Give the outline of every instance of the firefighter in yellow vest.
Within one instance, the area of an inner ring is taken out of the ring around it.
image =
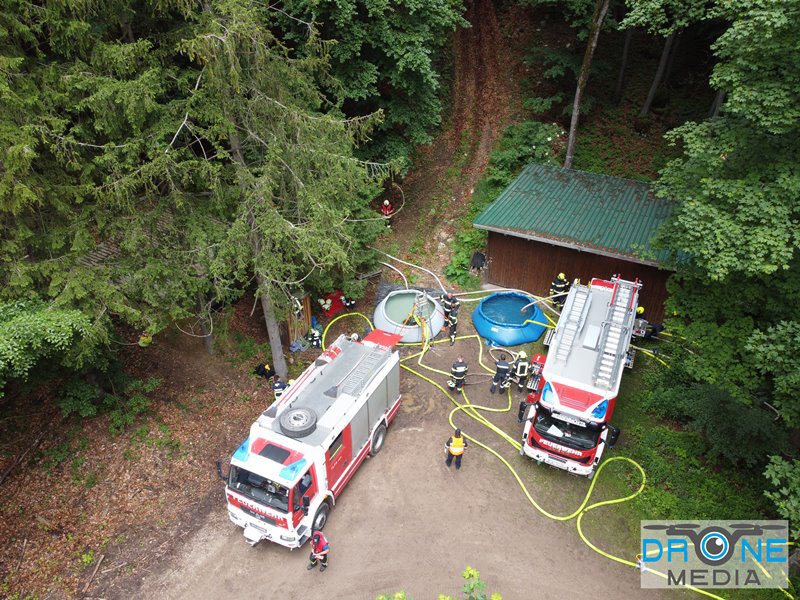
[[[446,464],[449,467],[455,457],[456,469],[460,469],[462,457],[465,449],[467,446],[467,440],[463,437],[460,429],[456,429],[453,436],[450,437],[446,443],[446,449],[447,453]]]

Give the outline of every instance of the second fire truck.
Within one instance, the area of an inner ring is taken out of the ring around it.
[[[521,408],[520,417],[524,421],[522,453],[541,463],[592,478],[606,446],[613,447],[620,431],[610,424],[614,409],[624,367],[630,363],[630,342],[633,331],[641,283],[613,277],[609,280],[593,279],[588,286],[575,283],[570,290],[551,340],[546,360],[540,356],[534,358],[532,388],[526,406]]]

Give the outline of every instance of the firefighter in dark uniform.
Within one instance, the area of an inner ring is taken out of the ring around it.
[[[460,429],[456,429],[453,436],[450,437],[445,444],[447,453],[446,464],[449,468],[454,458],[455,458],[456,469],[460,469],[464,451],[467,446],[467,441],[463,436]]]
[[[454,345],[457,333],[458,317],[458,310],[459,304],[455,304],[452,309],[450,313],[446,319],[446,324],[449,328],[448,333],[450,340],[450,346]]]
[[[281,380],[280,376],[275,375],[273,381],[272,388],[274,395],[275,401],[279,400],[288,386],[286,383]]]
[[[500,383],[501,389],[505,380],[509,377],[511,366],[507,360],[504,352],[496,363],[496,371],[494,375],[490,389],[490,393],[494,394],[497,386]]]
[[[463,387],[468,368],[467,364],[464,361],[463,356],[458,356],[457,361],[451,366],[451,381],[453,385],[449,386],[457,391],[461,391]]]
[[[312,347],[317,348],[321,348],[321,335],[320,331],[316,328],[312,327],[307,333],[305,337]]]
[[[314,569],[319,561],[320,565],[320,571],[323,572],[328,566],[329,542],[321,531],[314,531],[312,535],[311,543],[310,563],[307,567],[308,570]]]
[[[449,321],[451,313],[457,313],[460,306],[460,301],[451,293],[453,292],[449,292],[445,295],[441,297],[441,303],[443,310],[445,321],[445,323],[449,325]]]
[[[525,352],[521,351],[515,361],[514,361],[512,370],[517,381],[518,389],[523,392],[529,375],[530,369],[530,363]]]
[[[560,272],[551,284],[549,293],[551,297],[560,294],[566,294],[569,290],[569,283],[564,273]],[[562,295],[552,299],[552,302],[560,308],[564,305],[566,299],[566,295]]]

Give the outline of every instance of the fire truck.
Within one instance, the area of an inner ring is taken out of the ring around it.
[[[243,528],[245,540],[252,545],[268,540],[293,549],[299,547],[326,524],[330,512],[345,486],[368,455],[375,456],[382,449],[387,429],[399,409],[399,355],[393,349],[401,336],[374,329],[362,342],[342,335],[322,353],[250,427],[249,436],[233,454],[228,475],[223,475],[218,463],[220,477],[226,480],[227,511],[232,522]]]
[[[550,341],[547,357],[535,356],[533,364],[532,390],[520,412],[520,418],[524,424],[522,453],[541,463],[592,478],[606,446],[613,447],[620,433],[619,429],[610,425],[624,367],[632,365],[631,343],[641,282],[613,277],[609,280],[593,279],[588,286],[576,282],[571,288]]]

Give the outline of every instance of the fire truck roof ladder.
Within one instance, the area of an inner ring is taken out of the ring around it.
[[[602,331],[600,343],[602,350],[598,355],[593,374],[594,385],[601,388],[610,389],[614,383],[622,360],[628,348],[635,311],[634,295],[641,285],[615,278],[616,286],[609,306],[606,320],[602,323]]]
[[[341,392],[353,396],[358,396],[364,388],[378,371],[377,367],[387,358],[387,353],[381,349],[377,349],[364,355],[354,367],[335,385],[325,392],[328,396],[336,398]]]
[[[572,349],[573,343],[577,335],[580,330],[585,311],[588,307],[587,305],[590,300],[589,289],[582,286],[575,289],[574,296],[572,301],[559,345],[558,345],[556,358],[560,361],[566,361]]]

